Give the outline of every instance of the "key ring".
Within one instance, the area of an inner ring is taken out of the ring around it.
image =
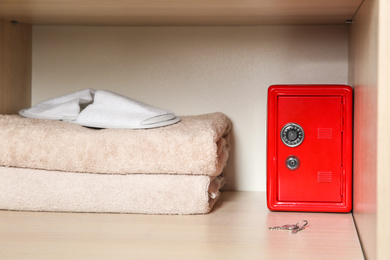
[[[296,224],[297,228],[299,228],[299,224],[302,222],[305,222],[301,228],[304,228],[308,223],[308,221],[306,220],[302,220],[300,221]]]

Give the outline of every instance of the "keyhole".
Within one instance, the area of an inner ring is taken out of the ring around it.
[[[294,156],[289,156],[286,160],[285,162],[286,166],[289,170],[294,170],[298,169],[300,165],[300,161],[299,161],[298,157]]]

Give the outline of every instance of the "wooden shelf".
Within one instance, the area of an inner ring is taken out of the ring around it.
[[[253,25],[306,24],[343,24],[347,20],[351,19],[363,0],[328,0],[324,1],[318,0],[249,0],[245,1],[239,0],[170,0],[166,1],[154,0],[57,0],[50,1],[44,0],[20,0],[16,1],[6,0],[0,0],[0,20],[16,21],[20,23],[35,24],[78,25]]]
[[[265,206],[265,192],[224,192],[215,209],[209,215],[185,215],[181,216],[153,215],[65,213],[0,211],[0,248],[2,258],[60,259],[266,259],[270,260],[275,259],[332,259],[355,260],[364,259],[351,214],[280,212],[270,212]],[[292,234],[288,231],[272,231],[267,228],[271,226],[297,222],[306,218],[309,222],[307,228],[297,234]]]

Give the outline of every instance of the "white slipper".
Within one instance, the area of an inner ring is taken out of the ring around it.
[[[97,90],[94,95],[94,100],[92,104],[88,105],[85,109],[81,111],[76,120],[72,121],[74,123],[89,127],[100,128],[118,128],[141,129],[160,127],[170,125],[179,122],[180,118],[176,117],[174,113],[170,111],[157,108],[132,99],[110,91],[102,90]]]
[[[27,109],[20,110],[19,113],[22,116],[30,118],[44,119],[59,120],[72,120],[76,119],[82,109],[87,106],[93,101],[93,97],[96,90],[92,89],[86,89],[79,91],[62,96],[47,100],[39,103]]]

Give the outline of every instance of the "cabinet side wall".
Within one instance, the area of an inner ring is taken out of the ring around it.
[[[350,27],[349,52],[350,50],[349,60],[350,67],[349,74],[350,83],[354,88],[354,179],[353,212],[358,232],[360,237],[363,250],[367,259],[377,259],[377,214],[378,210],[377,205],[377,193],[378,169],[377,164],[378,156],[378,93],[378,0],[365,0],[354,19]]]
[[[390,217],[390,177],[389,173],[390,165],[390,102],[390,45],[390,38],[389,29],[390,19],[388,15],[390,12],[390,2],[387,0],[379,0],[379,25],[378,29],[379,35],[379,51],[378,55],[379,59],[379,63],[378,74],[379,78],[378,83],[378,140],[378,182],[378,231],[377,238],[378,242],[377,249],[378,255],[377,259],[390,259],[390,249],[388,248],[390,244],[390,225],[389,221]]]
[[[32,29],[31,25],[17,24],[13,24],[7,21],[0,21],[0,105],[0,114],[11,114],[18,113],[18,110],[30,106],[31,102],[31,75],[32,53]]]

